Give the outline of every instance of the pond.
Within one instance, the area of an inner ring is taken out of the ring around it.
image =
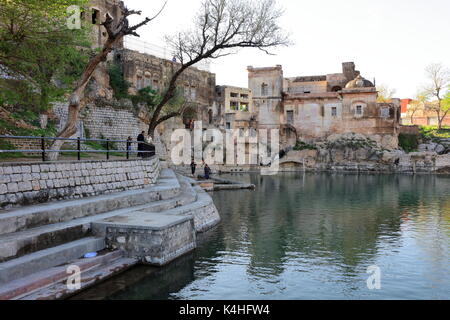
[[[141,266],[79,295],[77,299],[246,299],[254,300],[281,299],[450,299],[450,177],[442,176],[374,175],[287,173],[274,176],[261,176],[256,174],[226,175],[227,179],[256,184],[256,191],[223,191],[214,193],[213,197],[222,218],[221,224],[215,229],[200,237],[197,250],[160,269]],[[380,289],[369,290],[367,283],[372,274],[366,273],[371,266],[378,268]]]

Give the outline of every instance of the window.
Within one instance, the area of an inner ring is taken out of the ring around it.
[[[213,122],[213,111],[211,110],[208,111],[208,116],[209,124],[212,124]]]
[[[96,9],[93,9],[92,12],[92,24],[100,24],[100,11]]]
[[[136,88],[139,90],[143,88],[143,80],[141,76],[138,76],[137,79]]]
[[[247,94],[241,94],[241,98],[244,99],[248,99],[249,97],[249,95]]]
[[[332,107],[331,112],[331,116],[333,117],[337,117],[337,107]]]
[[[196,88],[193,88],[192,86],[191,91],[191,99],[194,100],[197,98],[196,92]]]
[[[226,128],[227,130],[231,129],[231,123],[229,122],[226,123]]]
[[[237,98],[240,96],[236,93],[232,93],[234,92],[230,93],[230,96],[233,98]]]
[[[144,87],[150,87],[151,83],[151,82],[150,78],[146,76],[144,79]]]
[[[264,83],[261,86],[261,95],[264,96],[268,96],[269,92],[268,94],[268,85]]]
[[[243,128],[239,128],[239,135],[240,137],[244,137],[245,131]]]
[[[230,104],[230,109],[234,111],[237,111],[239,108],[239,103],[234,101],[231,101]]]
[[[289,124],[293,124],[294,122],[294,111],[287,111],[287,123]]]
[[[428,117],[427,121],[429,126],[437,126],[438,124],[438,118],[436,117]]]
[[[159,90],[159,84],[158,80],[153,80],[152,88],[157,91]]]
[[[390,109],[386,107],[385,108],[381,108],[381,117],[384,118],[389,118],[390,116]]]
[[[356,115],[361,116],[363,113],[363,107],[361,105],[357,105],[356,108]]]
[[[240,108],[239,107],[240,111],[244,112],[248,112],[249,111],[249,107],[247,103],[241,103]]]

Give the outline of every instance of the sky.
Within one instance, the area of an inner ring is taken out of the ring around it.
[[[308,0],[278,0],[278,5],[285,10],[279,24],[289,33],[293,45],[272,50],[275,56],[270,56],[256,49],[243,49],[235,55],[213,60],[211,64],[211,71],[216,73],[217,85],[248,87],[247,66],[264,67],[282,65],[285,77],[329,74],[342,72],[341,62],[355,62],[357,70],[361,71],[362,76],[370,80],[376,79],[377,85],[386,85],[396,90],[395,96],[399,98],[413,98],[426,82],[425,67],[432,63],[441,63],[450,68],[450,0]],[[139,31],[142,40],[158,46],[165,46],[164,37],[186,29],[190,29],[202,0],[168,0],[166,7],[160,16]],[[125,4],[130,8],[143,10],[143,16],[152,16],[164,5],[165,0],[125,0]]]

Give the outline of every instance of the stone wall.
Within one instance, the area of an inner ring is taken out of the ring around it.
[[[156,183],[159,176],[160,166],[158,157],[147,160],[93,161],[46,163],[10,163],[0,164],[0,209],[10,208],[14,206],[48,202],[54,200],[75,199],[129,190],[141,189]]]

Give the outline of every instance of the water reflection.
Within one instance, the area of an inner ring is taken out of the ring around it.
[[[213,197],[223,219],[222,224],[215,230],[203,236],[196,251],[173,264],[134,281],[115,279],[127,284],[114,292],[110,290],[105,296],[110,299],[403,299],[448,299],[450,288],[449,269],[450,179],[446,177],[422,176],[316,174],[290,173],[276,176],[242,175],[230,175],[229,178],[255,184],[258,191],[228,191],[215,193]],[[382,270],[382,291],[368,291],[366,268],[371,265],[378,265]],[[140,268],[127,274],[146,274]],[[103,296],[101,288],[95,288],[97,295]]]

